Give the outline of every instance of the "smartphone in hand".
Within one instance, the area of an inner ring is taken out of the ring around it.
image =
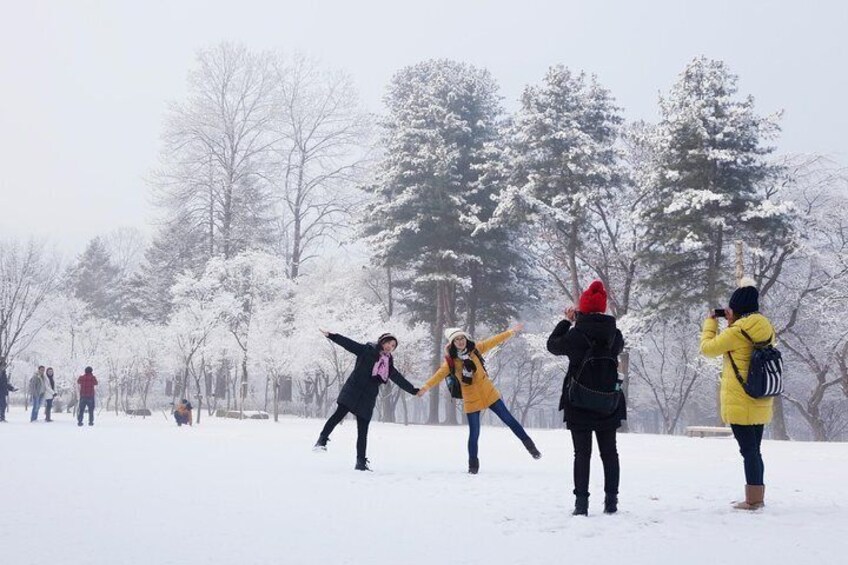
[[[726,318],[726,314],[725,309],[716,309],[715,308],[714,313],[717,318]]]

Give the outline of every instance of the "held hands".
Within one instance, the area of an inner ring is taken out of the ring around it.
[[[419,390],[416,396],[419,397],[423,396],[428,390],[428,387],[425,385],[423,385]]]
[[[511,330],[512,332],[516,334],[522,331],[524,327],[524,323],[518,323],[518,324],[514,326]]]
[[[324,336],[325,337],[329,337],[330,333],[329,331],[321,328],[319,328],[319,330]]]

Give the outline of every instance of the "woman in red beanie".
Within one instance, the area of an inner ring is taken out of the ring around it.
[[[625,396],[618,391],[617,359],[624,346],[623,336],[616,326],[616,318],[605,314],[607,307],[607,294],[602,281],[595,280],[580,297],[578,308],[570,307],[565,311],[565,318],[554,329],[547,342],[547,348],[553,355],[568,355],[569,363],[559,407],[564,413],[564,421],[571,432],[574,448],[574,494],[576,498],[573,515],[588,515],[590,463],[593,431],[596,437],[604,469],[605,513],[615,513],[617,509],[620,470],[616,442],[616,431],[626,417]],[[610,392],[618,400],[611,413],[603,413],[575,406],[569,395],[569,387],[575,378],[592,389]],[[584,365],[584,360],[594,359]]]

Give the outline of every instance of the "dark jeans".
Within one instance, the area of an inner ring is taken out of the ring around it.
[[[500,418],[502,422],[510,428],[517,437],[523,441],[528,439],[528,435],[522,426],[512,415],[502,400],[500,399],[493,404],[488,408]],[[468,451],[470,460],[478,458],[478,443],[480,432],[480,421],[481,411],[466,414],[469,427]]]
[[[0,421],[4,421],[7,410],[7,396],[5,391],[0,391]]]
[[[371,421],[357,416],[357,437],[356,450],[358,459],[364,459],[366,455],[368,428]],[[339,404],[337,410],[329,418],[321,432],[321,436],[328,438],[334,429],[344,418],[350,411]]]
[[[79,402],[77,417],[78,423],[81,425],[83,421],[83,417],[85,409],[88,408],[89,417],[88,420],[89,424],[93,424],[94,420],[94,416],[95,400],[93,397],[88,398],[82,397]]]
[[[51,415],[52,409],[53,399],[52,397],[48,399],[45,399],[45,414],[46,420],[51,420]]]
[[[604,492],[609,495],[617,495],[620,481],[620,467],[616,444],[616,429],[594,431],[604,470]],[[575,453],[573,474],[574,478],[574,494],[578,496],[589,496],[590,463],[592,450],[592,431],[583,431],[571,430],[572,439]]]
[[[177,412],[174,412],[174,416],[176,421],[178,425],[188,424],[189,422],[189,418],[187,414],[185,415],[181,414]]]
[[[738,425],[732,424],[731,428],[739,446],[741,454],[744,460],[744,468],[747,485],[764,485],[764,465],[761,454],[761,443],[764,429],[764,425]]]

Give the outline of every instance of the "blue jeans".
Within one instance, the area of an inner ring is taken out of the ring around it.
[[[79,401],[78,411],[77,416],[78,424],[82,425],[84,414],[87,407],[88,410],[88,417],[89,425],[93,425],[94,420],[94,416],[95,400],[93,397],[81,397]]]
[[[500,399],[489,407],[501,420],[504,424],[508,426],[518,438],[524,441],[530,437],[521,425],[512,415],[502,400]],[[480,432],[480,419],[481,411],[467,413],[469,428],[468,451],[470,460],[478,458],[478,443]]]
[[[732,424],[731,428],[739,446],[741,455],[743,456],[746,484],[751,485],[764,485],[764,465],[761,454],[761,445],[764,429],[764,425],[740,425]]]
[[[38,417],[38,413],[41,407],[44,398],[43,394],[32,397],[33,403],[31,415],[31,421],[36,421]]]

